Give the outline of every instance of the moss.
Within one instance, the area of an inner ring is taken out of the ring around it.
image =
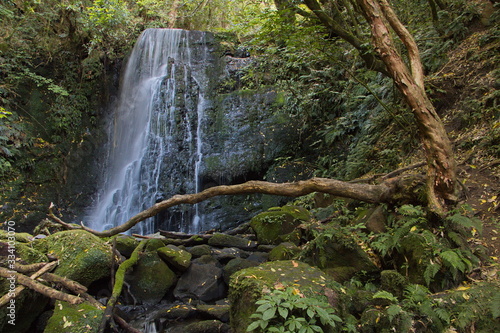
[[[405,289],[409,283],[407,278],[394,270],[386,270],[381,272],[381,288],[389,292],[398,297],[402,297]]]
[[[131,287],[131,293],[141,302],[150,304],[159,302],[171,286],[173,286],[176,280],[176,275],[158,255],[156,252],[146,252],[140,255],[138,263],[134,266],[132,274],[127,277],[127,281]]]
[[[24,243],[29,243],[31,240],[32,242],[33,237],[31,234],[27,233],[23,233],[19,232],[18,234],[17,231],[14,235],[16,241]],[[0,231],[0,239],[8,239],[9,236],[7,231],[1,230]]]
[[[149,239],[147,242],[146,247],[146,251],[154,252],[158,249],[165,246],[165,244],[162,240],[158,239]]]
[[[46,250],[48,254],[52,255],[58,258],[60,262],[54,273],[74,280],[86,286],[93,282],[109,275],[112,262],[111,246],[99,238],[83,230],[71,230],[69,231],[63,231],[44,238],[35,244],[35,249]]]
[[[269,209],[269,211],[261,213],[252,218],[250,225],[257,236],[259,243],[264,244],[278,244],[283,241],[291,241],[295,242],[299,240],[300,236],[295,229],[300,223],[307,221],[311,218],[310,212],[301,207],[295,206],[284,206],[282,207]]]
[[[297,288],[303,293],[309,295],[324,295],[324,289],[328,287],[328,279],[325,274],[318,269],[298,261],[289,260],[281,261],[268,262],[258,266],[244,269],[237,272],[232,275],[230,281],[229,300],[231,304],[230,317],[231,325],[234,333],[243,333],[250,322],[250,317],[255,311],[257,307],[254,303],[261,298],[263,294],[284,285],[292,285]]]
[[[294,244],[290,242],[285,242],[280,244],[270,251],[269,256],[269,260],[272,261],[283,260],[287,260],[295,258],[300,252],[300,249]]]
[[[204,255],[211,255],[212,252],[211,247],[205,244],[201,245],[197,245],[187,250],[192,254],[193,257],[200,257]]]
[[[133,237],[126,235],[119,235],[113,238],[117,239],[116,240],[116,249],[124,256],[128,258],[132,253],[139,243],[140,242]]]
[[[104,311],[93,306],[87,303],[83,303],[78,305],[72,305],[66,302],[57,301],[55,305],[55,309],[53,314],[49,320],[44,331],[46,333],[91,333],[98,332]]]
[[[157,251],[158,254],[166,263],[171,265],[180,271],[184,271],[190,266],[191,262],[192,255],[188,252],[171,245],[159,248]]]
[[[254,242],[240,237],[220,233],[216,233],[209,239],[208,243],[210,246],[225,247],[234,247],[242,249],[248,249],[256,247],[258,245]]]

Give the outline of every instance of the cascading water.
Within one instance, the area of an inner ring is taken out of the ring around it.
[[[107,163],[104,169],[104,179],[95,204],[87,216],[91,228],[98,230],[108,229],[123,223],[136,214],[168,196],[178,193],[191,193],[200,191],[200,170],[202,166],[203,150],[203,125],[206,109],[210,107],[210,100],[206,97],[208,79],[205,73],[210,53],[205,42],[206,33],[185,31],[176,29],[146,29],[139,38],[131,54],[124,72],[119,98],[110,127],[110,146],[108,150]],[[179,208],[176,213],[164,218],[172,230],[191,232],[197,232],[203,217],[197,205],[193,207]],[[153,217],[135,226],[134,233],[147,234],[155,232],[158,228]],[[195,49],[191,44],[197,44]]]

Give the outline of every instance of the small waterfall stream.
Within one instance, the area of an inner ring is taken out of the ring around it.
[[[156,202],[176,193],[192,193],[200,190],[200,170],[202,166],[203,148],[203,125],[206,109],[210,107],[210,100],[207,99],[205,69],[207,65],[209,52],[204,42],[205,33],[171,29],[147,29],[140,36],[129,58],[122,78],[119,98],[109,125],[110,143],[108,149],[107,162],[103,169],[103,179],[95,203],[88,212],[87,223],[92,229],[103,230],[122,224],[141,211],[151,206]],[[200,221],[204,218],[197,206],[184,209],[183,213],[170,216],[172,227],[178,231],[193,232],[199,231]],[[148,234],[158,231],[154,218],[150,218],[134,228],[133,233]],[[182,172],[176,172],[169,176],[171,170],[178,169],[182,164]],[[193,41],[197,44],[194,52],[192,45]]]

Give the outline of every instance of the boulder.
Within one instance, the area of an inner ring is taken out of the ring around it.
[[[49,319],[46,327],[44,333],[95,333],[99,332],[99,327],[104,313],[104,309],[99,309],[85,302],[78,305],[72,305],[66,302],[56,301],[53,315]]]
[[[197,245],[187,249],[188,252],[191,253],[192,257],[196,258],[200,257],[204,255],[211,255],[212,251],[211,247],[205,244],[201,244],[203,245]]]
[[[225,282],[225,283],[229,285],[230,277],[232,274],[242,269],[252,267],[258,266],[260,264],[257,262],[241,258],[235,258],[231,260],[224,266],[223,271],[223,278]]]
[[[188,269],[191,264],[192,255],[188,252],[177,247],[173,245],[168,245],[168,246],[157,249],[158,254],[166,263],[170,265],[174,268],[182,272]]]
[[[280,207],[272,208],[267,211],[254,216],[250,222],[251,227],[255,233],[260,244],[278,244],[285,241],[296,243],[300,240],[300,233],[296,228],[303,222],[310,220],[311,214],[305,208],[296,206],[284,206]]]
[[[224,247],[229,248],[233,247],[245,250],[249,250],[257,247],[257,243],[254,241],[239,237],[225,234],[221,233],[216,233],[208,240],[208,245],[218,247]]]
[[[184,274],[180,278],[174,290],[174,296],[180,300],[198,300],[208,302],[223,298],[226,293],[226,287],[222,279],[223,270],[214,263],[209,263],[201,264],[194,261]]]
[[[268,293],[275,289],[279,289],[285,286],[292,286],[305,295],[326,295],[326,290],[330,290],[327,282],[330,280],[327,275],[317,268],[309,266],[308,264],[292,260],[268,262],[258,266],[244,269],[233,274],[230,279],[229,300],[231,304],[230,313],[230,319],[231,327],[234,333],[244,333],[251,321],[250,317],[255,311],[257,307],[255,303],[266,293]]]
[[[109,276],[111,266],[113,263],[112,251],[111,246],[98,237],[84,230],[69,230],[56,233],[42,239],[33,242],[35,249],[53,256],[59,259],[59,264],[54,272],[56,274],[77,281],[83,285],[88,286],[93,282],[105,277]]]
[[[271,261],[282,260],[287,260],[292,259],[299,254],[301,250],[294,244],[289,242],[284,242],[274,248],[270,251],[268,259]]]
[[[215,319],[226,323],[229,322],[229,313],[230,307],[228,304],[224,305],[215,305],[201,304],[196,307],[196,308],[200,313],[203,317]]]
[[[153,252],[145,252],[139,255],[139,259],[136,265],[134,265],[132,271],[126,276],[126,280],[130,285],[130,291],[137,301],[144,304],[155,304],[159,302],[170,288],[176,283],[176,275],[160,257],[155,251]]]
[[[135,238],[131,236],[120,234],[115,237],[116,243],[116,248],[120,253],[122,255],[127,258],[129,258],[134,250],[139,244],[139,241]]]
[[[186,325],[181,325],[172,329],[169,329],[169,333],[229,333],[230,329],[229,325],[220,321],[216,320],[205,320],[201,321],[194,322]]]

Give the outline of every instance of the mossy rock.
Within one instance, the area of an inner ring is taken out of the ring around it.
[[[269,254],[269,260],[272,261],[283,260],[287,260],[295,258],[296,254],[297,256],[301,250],[294,244],[289,242],[285,242],[280,244],[271,250]]]
[[[340,234],[335,234],[330,236],[320,236],[316,239],[314,244],[307,249],[303,255],[305,262],[318,267],[335,279],[338,282],[343,282],[348,280],[358,272],[364,271],[369,273],[376,272],[379,270],[367,254],[352,238],[344,236]]]
[[[160,257],[156,252],[145,252],[140,255],[137,264],[133,266],[132,272],[127,276],[126,280],[130,285],[131,292],[138,301],[145,304],[155,304],[159,302],[170,288],[176,281],[176,275]]]
[[[162,240],[154,238],[148,240],[145,249],[145,251],[148,251],[153,252],[160,248],[164,247],[165,245],[165,244]]]
[[[53,315],[49,319],[46,327],[43,333],[91,333],[98,332],[104,311],[103,309],[99,309],[85,302],[78,305],[72,305],[66,302],[56,301]]]
[[[134,237],[126,235],[119,235],[115,237],[116,243],[116,249],[124,256],[128,258],[130,257],[135,248],[139,245],[139,241],[134,238]]]
[[[381,272],[381,289],[389,292],[398,297],[402,297],[405,289],[409,284],[408,278],[402,275],[394,270],[385,270]]]
[[[191,253],[192,257],[197,258],[197,257],[201,257],[205,255],[210,255],[212,254],[212,250],[210,246],[205,244],[201,244],[203,245],[197,245],[187,249],[188,252]]]
[[[0,332],[20,333],[27,332],[30,326],[43,311],[49,300],[49,298],[29,289],[25,289],[15,300],[13,305],[8,304],[0,308]],[[9,243],[0,241],[0,261],[8,260],[9,249],[15,249],[15,255],[19,262],[25,264],[29,264],[48,261],[47,257],[43,254],[35,250],[25,243],[15,242],[15,247],[9,247]],[[0,297],[9,292],[10,288],[9,281],[4,278],[0,278]],[[7,308],[10,307],[15,310],[15,326],[8,322],[14,318],[9,317],[11,310]]]
[[[16,241],[24,243],[28,243],[32,241],[33,240],[33,236],[31,234],[27,233],[17,233],[17,232],[12,235],[15,239]],[[0,230],[0,240],[8,240],[10,235],[9,234],[8,232],[4,230]]]
[[[98,237],[90,233],[83,230],[70,230],[56,233],[38,241],[35,244],[35,248],[54,256],[59,259],[59,264],[54,273],[61,276],[74,280],[86,286],[90,285],[91,283],[107,276],[110,274],[110,268],[113,262],[112,251],[111,246]]]
[[[260,264],[259,263],[245,259],[241,258],[235,258],[231,260],[224,266],[223,271],[223,277],[226,284],[229,284],[230,279],[231,275],[238,271],[239,271],[246,268],[258,266]]]
[[[266,212],[261,213],[253,217],[250,222],[251,227],[255,233],[260,244],[278,244],[284,241],[287,241],[297,243],[300,238],[300,234],[296,229],[297,226],[306,221],[310,220],[311,216],[310,212],[303,207],[295,206],[284,206],[270,209]]]
[[[168,264],[172,265],[176,269],[182,272],[186,270],[190,266],[191,262],[192,255],[188,252],[177,247],[172,245],[168,245],[168,246],[157,249],[158,255]]]
[[[208,245],[218,247],[234,247],[246,250],[252,249],[257,247],[256,242],[240,237],[230,235],[221,233],[216,233],[208,240]]]
[[[241,333],[246,332],[246,329],[251,321],[250,317],[255,311],[257,307],[255,304],[265,293],[268,293],[277,288],[285,286],[293,286],[306,295],[310,296],[317,295],[324,295],[325,288],[329,288],[329,278],[319,269],[302,262],[291,260],[279,261],[268,262],[255,267],[247,268],[239,271],[233,274],[230,279],[229,300],[231,305],[230,314],[230,322],[234,333]]]

